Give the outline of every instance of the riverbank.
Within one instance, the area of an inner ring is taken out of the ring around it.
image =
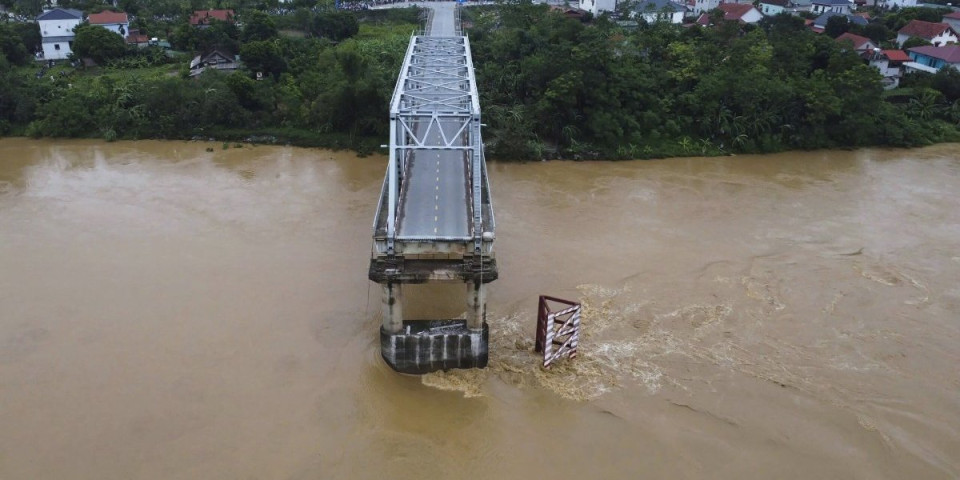
[[[465,30],[470,35],[484,124],[483,134],[487,158],[506,160],[572,159],[576,160],[639,159],[873,147],[913,147],[960,140],[960,73],[948,68],[934,74],[907,75],[897,90],[885,93],[876,70],[832,38],[812,33],[798,17],[767,17],[756,25],[721,23],[706,29],[661,23],[628,28],[603,17],[584,22],[566,17],[544,5],[506,4],[464,9]],[[233,72],[191,72],[188,54],[172,58],[158,50],[142,49],[98,67],[77,69],[61,66],[37,71],[34,66],[6,68],[0,58],[0,135],[43,137],[123,139],[204,139],[354,150],[364,155],[378,150],[389,138],[389,103],[410,33],[421,27],[421,9],[363,10],[358,20],[351,12],[297,12],[273,17],[252,13],[244,29],[220,25],[180,40],[191,49],[226,45],[238,48],[246,66]],[[908,9],[889,18],[898,21],[923,9]],[[196,32],[184,23],[183,32]]]

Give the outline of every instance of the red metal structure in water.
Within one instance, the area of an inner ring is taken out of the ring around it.
[[[564,357],[576,358],[580,332],[581,303],[579,303],[548,296],[539,296],[538,317],[535,351],[544,355],[543,368],[549,368],[557,360]],[[551,308],[551,303],[562,305],[561,309],[556,311]]]

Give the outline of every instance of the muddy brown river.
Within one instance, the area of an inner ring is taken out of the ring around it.
[[[416,377],[395,374],[379,359],[379,290],[366,279],[373,215],[385,169],[384,157],[357,158],[350,153],[248,145],[223,149],[220,143],[0,140],[0,479],[341,479],[490,478],[869,479],[957,479],[960,466],[960,144],[913,150],[873,150],[626,162],[490,164],[501,278],[490,289],[491,367]],[[543,372],[532,349],[538,294],[578,299],[585,304],[580,358]],[[461,288],[408,292],[408,316],[463,312]]]

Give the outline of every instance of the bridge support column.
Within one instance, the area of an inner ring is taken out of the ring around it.
[[[466,313],[467,327],[472,330],[481,330],[486,319],[486,285],[480,282],[467,282],[467,309]]]
[[[400,333],[403,329],[402,298],[402,285],[398,283],[381,283],[383,292],[382,299],[382,326],[384,331],[390,333]]]

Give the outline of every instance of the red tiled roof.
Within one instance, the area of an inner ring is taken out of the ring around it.
[[[883,54],[887,56],[890,61],[913,61],[904,51],[900,50],[882,50]]]
[[[940,47],[926,46],[910,48],[909,51],[930,57],[941,59],[952,64],[960,64],[960,46],[956,45],[949,45]]]
[[[863,49],[865,44],[866,44],[872,41],[868,38],[850,33],[845,33],[834,39],[839,42],[847,40],[853,43],[854,49],[858,50]]]
[[[88,17],[89,23],[93,25],[118,24],[121,23],[129,23],[127,14],[123,12],[103,11],[103,12],[91,14]]]
[[[960,12],[951,12],[951,13],[944,15],[943,18],[958,19],[960,19]]]
[[[744,15],[754,8],[752,4],[720,4],[718,8],[724,11],[724,20],[740,20],[743,15]]]
[[[902,34],[926,39],[931,39],[943,33],[945,30],[952,29],[948,24],[936,22],[928,22],[920,20],[913,20],[898,31],[898,34]]]
[[[126,37],[126,42],[133,44],[141,44],[148,43],[149,39],[147,35],[137,34],[131,34]]]
[[[190,18],[190,24],[195,25],[208,24],[211,19],[216,19],[222,21],[231,22],[234,16],[233,10],[206,10],[204,11],[195,11],[194,13]]]

